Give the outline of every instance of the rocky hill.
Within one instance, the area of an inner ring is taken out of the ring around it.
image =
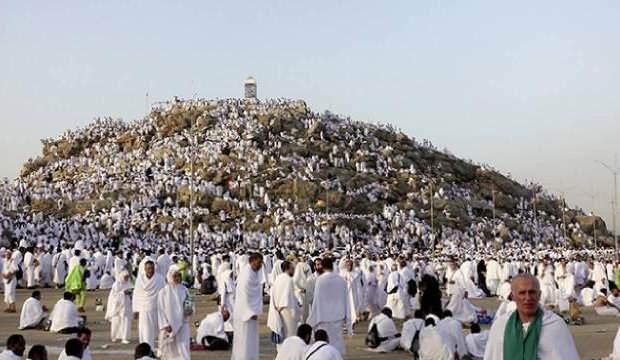
[[[379,235],[387,241],[404,241],[428,247],[434,232],[438,244],[452,240],[504,243],[513,242],[563,243],[563,219],[571,245],[591,245],[595,227],[600,242],[609,241],[609,235],[601,218],[590,216],[578,209],[566,209],[562,220],[562,202],[535,184],[523,185],[487,166],[478,165],[437,150],[430,142],[415,139],[389,126],[357,122],[328,113],[319,114],[311,111],[304,101],[277,100],[229,99],[224,100],[176,101],[157,105],[146,118],[132,122],[98,119],[85,128],[69,131],[57,138],[44,140],[42,155],[25,164],[18,180],[11,190],[19,200],[2,210],[11,216],[34,214],[51,219],[78,219],[81,224],[93,222],[98,230],[113,238],[131,234],[174,234],[174,240],[187,235],[190,200],[195,199],[194,223],[198,235],[203,241],[217,234],[265,234],[291,243],[331,232],[338,232],[340,243],[346,238],[369,243]]]

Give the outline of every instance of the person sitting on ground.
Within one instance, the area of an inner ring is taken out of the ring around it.
[[[450,310],[445,310],[443,314],[443,318],[437,323],[437,327],[439,332],[442,336],[448,345],[449,349],[455,349],[458,354],[459,358],[461,358],[467,354],[467,348],[465,342],[465,338],[462,325],[459,321],[453,318]]]
[[[439,332],[436,325],[439,321],[439,319],[436,315],[432,314],[427,316],[425,323],[425,327],[420,332],[419,339],[419,350],[418,352],[419,360],[446,360],[455,358],[454,351],[449,349],[446,341]]]
[[[620,309],[608,300],[607,295],[607,289],[600,289],[598,294],[594,303],[594,308],[596,313],[600,316],[620,316]]]
[[[101,278],[100,282],[99,287],[102,290],[106,290],[111,289],[115,281],[114,277],[112,277],[110,273],[106,272]]]
[[[425,318],[424,314],[422,310],[416,310],[414,314],[414,318],[406,321],[403,325],[402,335],[400,338],[400,347],[405,350],[416,354],[419,349],[419,334],[421,330],[425,327]]]
[[[333,346],[329,344],[329,339],[326,331],[321,329],[320,329],[315,332],[314,339],[315,337],[315,342],[306,349],[303,359],[308,360],[343,360],[342,356],[338,350]]]
[[[541,293],[539,282],[537,278],[529,274],[519,274],[513,278],[511,292],[513,299],[517,305],[517,310],[509,315],[505,315],[496,319],[491,328],[484,356],[484,360],[523,359],[552,359],[575,360],[579,358],[572,336],[564,320],[552,312],[544,310],[539,305]]]
[[[586,283],[586,284],[584,288],[580,291],[579,299],[579,303],[584,306],[593,306],[594,302],[596,298],[596,293],[593,288],[595,283],[591,280]]]
[[[19,360],[23,355],[25,351],[26,342],[23,336],[18,334],[15,334],[8,337],[6,344],[6,349],[0,353],[0,360]]]
[[[489,335],[488,331],[481,332],[480,326],[476,322],[470,326],[470,334],[467,335],[465,339],[466,340],[467,350],[470,356],[475,360],[482,359],[484,355],[485,350]]]
[[[79,340],[82,346],[82,351],[81,360],[92,360],[91,350],[90,350],[89,346],[92,334],[90,329],[86,328],[79,328],[75,339]],[[58,359],[59,360],[69,360],[69,355],[66,351],[62,351]]]
[[[463,324],[470,324],[478,321],[477,312],[481,310],[474,306],[468,299],[468,293],[464,289],[459,286],[453,286],[453,292],[448,303],[445,308],[451,311],[454,319],[459,321]]]
[[[221,310],[208,315],[202,320],[198,329],[196,339],[208,350],[220,351],[219,350],[225,351],[229,349],[230,345],[230,340],[227,336],[224,327],[225,322],[230,318],[230,314],[228,310],[223,307]]]
[[[615,288],[610,289],[611,294],[609,294],[608,298],[607,298],[609,302],[618,308],[620,308],[620,289],[617,288],[617,287],[613,287]]]
[[[156,360],[155,355],[154,355],[150,345],[147,343],[142,343],[138,345],[137,345],[134,352],[134,359],[137,360]]]
[[[59,357],[59,360],[62,358],[64,360],[83,360],[83,349],[82,344],[79,339],[73,338],[66,341],[64,351],[65,357]]]
[[[286,338],[281,345],[280,349],[277,354],[275,360],[305,360],[304,354],[312,338],[312,327],[307,324],[303,324],[298,327],[296,336],[291,336]]]
[[[370,321],[368,331],[368,338],[374,337],[378,337],[367,344],[371,349],[372,351],[379,352],[390,352],[394,351],[399,347],[401,334],[397,330],[396,326],[392,318],[392,310],[387,307],[382,309],[380,314],[376,316]]]
[[[69,292],[65,292],[62,299],[56,303],[50,316],[51,323],[50,332],[67,334],[76,333],[80,326],[80,317],[77,308],[73,302],[74,298],[73,294]]]
[[[27,299],[22,306],[20,318],[20,323],[18,328],[21,330],[30,329],[44,329],[49,315],[48,309],[41,304],[41,291],[35,290],[30,298]]]
[[[27,358],[29,360],[48,360],[48,355],[45,346],[41,345],[35,345],[30,348]]]

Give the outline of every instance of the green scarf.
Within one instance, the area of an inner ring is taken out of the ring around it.
[[[543,311],[539,308],[528,328],[526,336],[523,333],[523,326],[517,311],[514,311],[508,320],[504,333],[504,337],[503,356],[504,360],[536,360],[539,339],[541,335]]]

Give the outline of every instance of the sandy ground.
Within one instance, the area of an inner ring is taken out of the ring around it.
[[[620,323],[620,318],[612,317],[605,318],[597,316],[592,309],[584,309],[584,316],[587,324],[580,326],[570,326],[582,359],[599,359],[610,354],[614,337]],[[97,297],[107,301],[107,291],[88,292],[87,299],[87,308],[88,326],[93,332],[91,347],[94,359],[106,359],[110,360],[133,359],[133,350],[137,333],[136,323],[133,324],[134,343],[127,345],[109,343],[109,325],[103,320],[103,313],[94,311],[94,304]],[[19,320],[19,314],[10,314],[0,313],[0,338],[2,342],[12,333],[21,333],[25,336],[28,346],[36,344],[43,344],[47,347],[50,354],[50,359],[55,359],[70,336],[32,330],[19,332],[17,328]],[[363,345],[368,322],[356,325],[357,332],[355,336],[347,339],[348,359],[411,359],[410,355],[401,351],[388,354],[377,354],[367,351]],[[266,313],[260,318],[261,326],[261,359],[273,359],[275,355],[274,349],[270,343],[266,326]],[[192,322],[197,321],[216,309],[216,303],[202,296],[196,296],[197,315]],[[50,310],[53,305],[62,295],[62,291],[49,289],[42,289],[42,301]],[[192,359],[230,359],[230,352],[192,352]],[[476,305],[495,310],[497,303],[495,299],[475,300]],[[30,290],[18,290],[18,308],[30,294]],[[192,324],[192,335],[195,336],[195,328]],[[107,344],[107,348],[101,348]]]

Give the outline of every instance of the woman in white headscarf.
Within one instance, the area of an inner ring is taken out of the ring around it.
[[[187,289],[182,283],[181,273],[176,266],[171,266],[167,274],[168,283],[158,294],[158,316],[160,333],[159,336],[159,344],[160,356],[161,360],[176,359],[190,360],[190,337],[189,318],[193,314],[194,310],[190,295]]]
[[[109,294],[105,319],[109,321],[111,325],[111,341],[115,342],[121,339],[123,344],[129,344],[131,335],[132,309],[131,299],[130,295],[132,286],[129,280],[131,275],[125,270],[120,273],[119,278],[114,283]]]

